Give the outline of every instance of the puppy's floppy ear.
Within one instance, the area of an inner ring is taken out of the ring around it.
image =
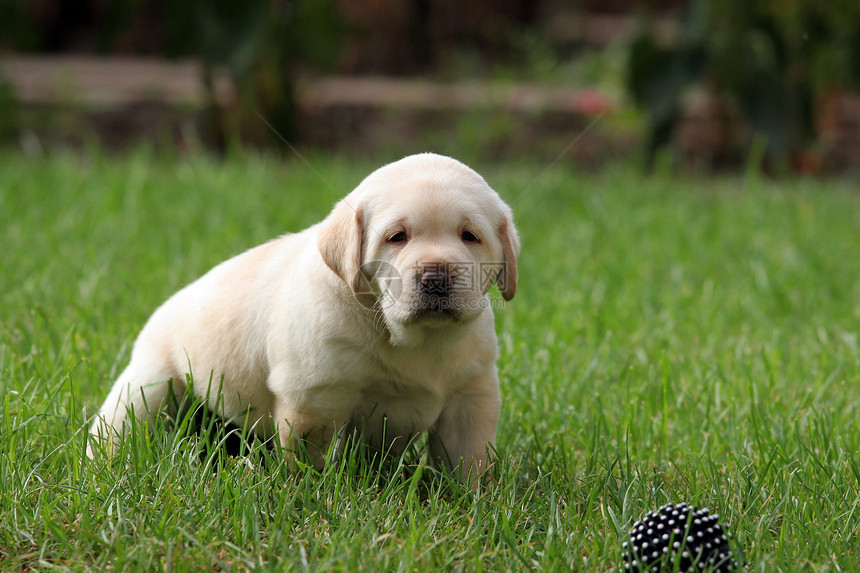
[[[498,284],[501,294],[505,301],[510,301],[516,293],[518,276],[517,265],[520,249],[520,243],[518,235],[513,223],[513,216],[509,207],[505,206],[503,209],[503,216],[501,221],[498,226],[498,235],[502,246],[503,254],[503,266],[498,279]]]
[[[360,269],[362,264],[364,231],[363,212],[360,204],[354,207],[342,199],[335,207],[331,213],[322,223],[322,227],[318,240],[318,248],[325,264],[349,285],[353,292],[357,292],[361,287],[361,278]]]

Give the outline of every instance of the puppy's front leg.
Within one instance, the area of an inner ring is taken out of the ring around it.
[[[338,431],[348,420],[348,414],[340,412],[338,408],[319,408],[305,400],[300,400],[290,396],[290,399],[278,399],[273,414],[281,445],[290,465],[294,466],[295,458],[306,450],[310,462],[319,470],[323,469],[332,440]]]
[[[442,461],[449,469],[456,470],[463,479],[471,475],[474,480],[485,468],[493,455],[493,449],[501,405],[497,373],[494,366],[491,371],[477,378],[471,384],[452,395],[430,433],[430,454],[434,461]]]

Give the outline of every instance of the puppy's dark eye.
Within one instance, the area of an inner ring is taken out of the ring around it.
[[[461,236],[462,241],[467,243],[471,243],[476,244],[481,242],[476,235],[469,231],[464,231]]]
[[[387,242],[392,243],[405,243],[407,240],[407,236],[405,232],[401,231],[390,236],[387,240]]]

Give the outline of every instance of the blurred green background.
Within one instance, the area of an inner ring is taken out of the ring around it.
[[[632,155],[651,167],[661,160],[703,169],[753,167],[780,173],[852,173],[860,164],[860,4],[854,0],[648,0],[529,0],[456,2],[452,0],[190,0],[1,0],[0,5],[0,142],[26,148],[90,144],[122,149],[144,139],[175,148],[201,147],[219,150],[248,145],[285,149],[284,143],[366,154],[431,148],[458,155],[498,158],[529,155],[550,161],[560,154],[581,165],[596,166]]]

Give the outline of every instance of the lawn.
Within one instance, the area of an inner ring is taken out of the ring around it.
[[[314,171],[297,159],[248,155],[220,161],[201,155],[178,159],[141,151],[111,158],[96,152],[34,157],[6,151],[0,159],[0,570],[204,570],[605,571],[617,566],[625,533],[643,514],[668,502],[690,502],[719,514],[751,571],[860,571],[860,190],[850,182],[642,174],[628,165],[609,166],[599,174],[585,174],[565,165],[474,163],[513,208],[523,242],[518,296],[497,312],[503,406],[498,437],[499,460],[476,493],[427,466],[419,444],[401,460],[373,460],[357,451],[321,471],[291,471],[259,443],[248,455],[231,457],[215,444],[218,435],[173,429],[148,440],[143,432],[128,437],[116,459],[90,461],[85,457],[86,419],[93,414],[129,356],[131,344],[146,318],[169,294],[229,256],[284,232],[299,230],[322,218],[334,203],[377,165],[372,160],[311,155]]]

